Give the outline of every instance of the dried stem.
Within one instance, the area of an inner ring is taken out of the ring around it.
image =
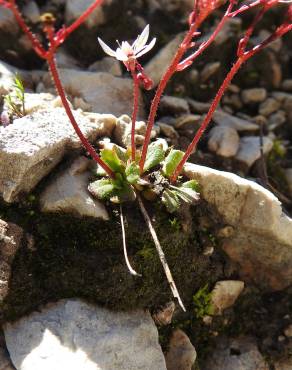
[[[133,85],[133,97],[134,95],[133,102],[132,122],[131,135],[131,153],[132,161],[135,161],[136,155],[135,135],[135,128],[137,116],[138,109],[139,93],[139,81],[135,70],[132,71]]]
[[[171,289],[173,296],[178,299],[179,304],[183,310],[183,311],[187,311],[186,310],[181,299],[173,278],[164,253],[154,228],[152,225],[151,221],[146,209],[140,196],[137,193],[137,197],[140,208],[143,216],[148,227],[154,242],[157,251],[162,265],[164,269],[166,277]]]
[[[123,247],[125,261],[130,273],[135,276],[142,276],[142,275],[136,272],[132,267],[129,261],[127,252],[126,237],[125,230],[123,213],[122,206],[120,203],[120,215],[122,231]]]

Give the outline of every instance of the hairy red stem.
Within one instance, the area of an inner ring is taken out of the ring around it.
[[[68,117],[76,133],[84,146],[91,156],[106,172],[111,178],[115,178],[115,174],[100,158],[90,143],[83,134],[80,129],[75,119],[67,100],[65,94],[56,66],[55,60],[52,54],[47,60],[54,82],[57,91],[60,97],[65,110]]]
[[[240,68],[246,59],[243,57],[239,57],[226,77],[219,90],[204,120],[196,134],[194,138],[188,147],[182,159],[178,165],[176,169],[171,178],[171,183],[175,182],[178,176],[181,172],[186,162],[189,157],[193,152],[197,144],[207,127],[210,122],[215,111],[223,95],[233,78]]]
[[[131,155],[132,161],[135,161],[136,155],[135,135],[135,128],[137,116],[138,109],[139,93],[139,81],[135,70],[132,71],[133,85],[133,91],[134,95],[133,104],[132,121],[131,134]]]

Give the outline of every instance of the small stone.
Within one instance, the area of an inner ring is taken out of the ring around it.
[[[263,102],[267,97],[267,90],[264,88],[250,88],[252,89],[248,89],[242,90],[242,94],[241,94],[243,102],[246,104],[251,104]]]
[[[160,122],[157,122],[157,125],[160,127],[161,131],[162,134],[171,139],[176,139],[180,136],[179,135],[175,129],[174,130],[173,126]]]
[[[189,72],[188,77],[188,81],[192,84],[196,84],[198,82],[199,78],[199,73],[197,69],[191,69]]]
[[[272,131],[283,125],[286,121],[286,115],[285,111],[281,110],[278,110],[278,111],[270,115],[268,119],[268,129]]]
[[[175,303],[172,301],[170,302],[169,302],[165,305],[161,307],[152,314],[152,317],[154,321],[157,325],[163,326],[168,325],[172,322],[172,318],[176,307]]]
[[[190,111],[193,113],[198,113],[200,114],[207,113],[210,107],[210,103],[207,103],[196,101],[192,99],[188,98],[187,101],[189,105]]]
[[[18,370],[94,370],[98,369],[107,370],[124,370],[153,369],[166,370],[164,357],[158,341],[158,332],[148,311],[139,310],[128,312],[115,312],[104,308],[89,304],[77,299],[70,299],[51,304],[13,323],[5,324],[4,329],[7,347],[14,365]]]
[[[188,115],[181,116],[175,120],[175,124],[174,125],[177,130],[192,130],[194,134],[198,129],[201,123],[202,119],[201,115],[190,114]]]
[[[213,115],[212,119],[217,125],[222,126],[226,126],[234,129],[239,132],[244,131],[252,132],[260,130],[257,124],[253,123],[246,119],[243,119],[233,115],[231,115],[221,110],[216,110]]]
[[[259,113],[264,116],[266,116],[266,117],[275,112],[279,109],[281,105],[280,102],[273,98],[269,98],[260,104],[259,109]]]
[[[291,338],[292,336],[292,324],[291,324],[285,329],[284,330],[284,335],[289,338]]]
[[[196,360],[197,355],[195,349],[187,336],[182,330],[178,329],[173,332],[169,345],[169,349],[165,356],[167,370],[191,370]]]
[[[161,114],[170,115],[175,115],[188,114],[190,113],[188,104],[186,100],[178,97],[164,95],[161,100],[159,109],[161,113]]]
[[[286,179],[286,180],[288,184],[291,195],[292,195],[292,168],[285,169],[285,173],[284,171]]]
[[[200,77],[201,83],[205,83],[206,82],[220,69],[221,63],[219,62],[213,62],[211,63],[207,63],[202,70],[200,74]]]
[[[36,2],[32,0],[30,0],[30,1],[26,3],[22,9],[22,13],[25,17],[29,19],[30,22],[35,23],[39,22],[40,20],[40,10]]]
[[[61,213],[68,213],[80,217],[91,217],[104,220],[108,220],[109,216],[104,205],[99,201],[93,198],[89,193],[87,189],[92,175],[88,168],[92,161],[84,157],[80,157],[74,161],[68,169],[58,174],[44,190],[41,194],[40,199],[40,207],[42,212]]]
[[[67,52],[65,48],[61,47],[57,49],[56,56],[56,60],[58,68],[62,68],[75,69],[80,69],[78,61],[71,55]]]
[[[202,318],[202,322],[203,321],[205,325],[210,326],[212,324],[213,318],[212,316],[206,315]]]
[[[234,233],[234,227],[233,227],[229,225],[227,226],[226,226],[222,228],[218,231],[218,234],[217,234],[219,238],[227,238],[231,237]]]
[[[244,288],[244,282],[240,281],[230,280],[222,281],[217,282],[214,288],[211,293],[211,300],[214,310],[213,315],[222,315],[223,311],[233,305],[243,290]]]
[[[237,110],[242,109],[243,105],[242,100],[241,102],[240,96],[236,93],[233,94],[224,96],[223,101],[224,104],[228,104],[229,105],[235,109]]]
[[[11,10],[3,7],[1,5],[0,18],[0,28],[1,32],[10,33],[16,35],[19,29],[18,23],[15,20],[15,18]]]
[[[285,79],[282,83],[282,84],[281,88],[285,91],[292,92],[292,79]]]
[[[240,88],[239,86],[234,84],[230,84],[227,89],[229,91],[235,94],[238,94],[240,92]]]
[[[239,149],[236,155],[236,158],[238,161],[243,163],[249,168],[253,165],[255,161],[259,159],[261,155],[260,148],[260,137],[254,136],[247,136],[241,138],[240,141]],[[272,149],[273,147],[273,143],[271,139],[267,137],[263,137],[263,153],[265,154],[269,153]]]
[[[110,57],[105,57],[101,60],[96,62],[89,66],[88,70],[92,72],[106,72],[118,77],[122,76],[122,71],[120,62],[114,58]]]
[[[209,150],[215,152],[216,154],[227,158],[235,156],[238,150],[239,146],[239,142],[240,138],[236,130],[230,127],[226,126],[217,126],[212,128],[209,134],[208,147]]]
[[[117,143],[122,146],[126,148],[130,146],[131,144],[131,130],[132,126],[131,123],[131,119],[128,115],[123,115],[118,118],[114,132],[114,137]],[[135,142],[137,146],[143,145],[145,137],[146,127],[146,123],[142,121],[137,121],[135,125]]]

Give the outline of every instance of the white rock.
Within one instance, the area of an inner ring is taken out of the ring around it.
[[[11,10],[8,9],[1,6],[0,13],[0,30],[3,32],[8,33],[15,34],[18,32],[19,28],[18,24],[15,20],[15,18]]]
[[[131,79],[115,77],[108,73],[83,71],[67,69],[60,69],[59,71],[65,90],[73,96],[82,97],[86,102],[92,106],[92,111],[98,113],[106,113],[113,114],[117,116],[124,114],[132,114],[132,109],[133,89]],[[53,86],[50,74],[46,73],[43,81],[46,87]],[[140,101],[140,117],[143,118],[144,114],[143,105]]]
[[[118,118],[114,132],[114,137],[117,143],[122,146],[126,148],[130,146],[131,144],[131,128],[132,126],[130,117],[126,115],[122,115],[122,116]],[[135,125],[135,141],[136,145],[143,145],[146,129],[146,123],[143,121],[137,121]]]
[[[252,166],[255,161],[260,158],[261,153],[260,152],[260,138],[256,136],[248,136],[240,138],[240,142],[239,149],[237,153],[235,158],[240,162],[241,162],[248,167],[248,168]],[[265,154],[269,153],[272,149],[273,148],[273,144],[272,140],[268,137],[264,137],[263,140],[263,153]]]
[[[168,352],[166,354],[166,364],[167,370],[192,370],[192,366],[193,366],[196,360],[197,354],[195,349],[187,335],[182,331],[182,330],[178,329],[174,331],[170,340]]]
[[[14,202],[20,193],[31,191],[41,179],[49,173],[60,161],[66,152],[73,148],[81,148],[81,143],[74,131],[62,107],[51,110],[38,112],[28,116],[15,120],[13,124],[5,128],[0,128],[0,194],[6,202]],[[110,135],[117,119],[111,115],[101,115],[93,113],[82,113],[74,110],[74,114],[80,127],[86,137],[90,140],[94,140],[100,136]]]
[[[222,126],[227,126],[233,128],[239,132],[244,131],[252,132],[260,130],[257,124],[250,122],[247,120],[238,117],[227,113],[222,111],[223,110],[216,110],[213,115],[212,119],[217,125]]]
[[[91,196],[87,189],[90,181],[89,180],[92,175],[88,168],[91,162],[90,160],[84,157],[80,157],[73,162],[70,167],[58,175],[51,182],[40,195],[40,207],[42,212],[64,213],[68,213],[82,217],[85,216],[108,220],[109,216],[104,205],[100,202]]]
[[[211,298],[212,304],[214,308],[214,315],[221,315],[224,310],[232,306],[240,295],[244,288],[244,282],[240,281],[230,280],[226,280],[224,281],[220,281],[216,283],[214,288],[211,293]]]
[[[5,324],[4,329],[7,346],[13,363],[17,370],[107,370],[140,370],[153,369],[166,370],[164,357],[158,342],[158,333],[149,313],[143,311],[123,312],[113,312],[103,308],[88,304],[79,300],[62,300],[56,304],[52,304],[12,324]]]
[[[148,63],[145,68],[145,72],[153,81],[155,87],[158,83],[165,72],[178,47],[183,39],[184,35],[183,33],[178,35],[159,51]]]
[[[239,136],[236,130],[230,127],[226,126],[217,126],[212,128],[209,134],[208,147],[209,150],[215,152],[219,155],[225,157],[233,157],[237,153],[239,146]]]
[[[92,0],[82,0],[84,1],[76,0],[68,0],[66,2],[65,17],[66,23],[70,23],[75,20],[83,13],[87,10],[88,7],[92,5]],[[112,0],[105,0],[102,5],[97,7],[90,15],[85,21],[84,23],[88,28],[92,28],[101,25],[105,23],[106,19],[105,17],[104,6],[112,3]]]
[[[37,111],[53,109],[53,108],[62,107],[62,103],[59,97],[56,96],[49,93],[42,93],[38,94],[32,93],[25,93],[25,111],[27,115],[30,114],[37,112]],[[72,109],[72,106],[70,102],[69,102],[70,105]]]
[[[234,174],[188,163],[185,167],[185,174],[190,178],[194,178],[199,182],[201,197],[216,209],[224,224],[232,226],[234,231],[230,236],[223,239],[222,247],[229,257],[240,266],[239,273],[243,281],[250,280],[269,287],[274,290],[279,290],[289,286],[292,282],[292,219],[283,213],[280,201],[270,192],[256,183],[239,177]]]

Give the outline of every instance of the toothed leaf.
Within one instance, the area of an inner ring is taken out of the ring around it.
[[[110,149],[103,149],[101,152],[101,159],[115,172],[121,172],[123,168],[122,163],[117,154],[115,148]]]
[[[135,162],[131,162],[126,168],[125,175],[126,173],[127,180],[130,184],[134,184],[137,183],[137,182],[140,177],[140,172],[139,167]]]
[[[163,161],[165,156],[165,152],[161,143],[157,142],[154,142],[150,144],[148,148],[146,159],[144,167],[144,171],[146,171],[154,167],[159,164]]]
[[[162,195],[162,202],[166,207],[167,211],[170,213],[172,213],[178,210],[180,206],[180,203],[178,198],[176,192],[173,191],[168,189],[165,189]]]
[[[89,185],[88,188],[89,192],[95,197],[99,199],[104,200],[108,199],[113,196],[115,191],[115,187],[111,179],[102,179],[94,182]]]

